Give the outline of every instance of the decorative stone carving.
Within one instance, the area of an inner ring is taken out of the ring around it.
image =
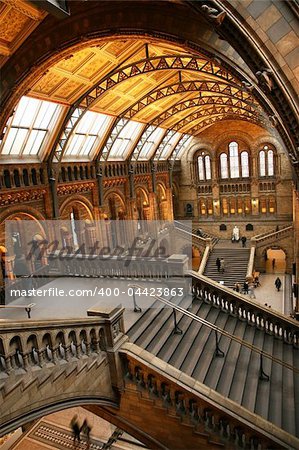
[[[5,193],[1,194],[0,202],[0,206],[4,206],[13,204],[18,203],[29,202],[27,201],[37,200],[41,199],[45,195],[47,191],[45,189],[42,189],[38,190],[28,190],[19,192],[15,192]]]
[[[271,115],[273,116],[269,116],[269,121],[270,119],[271,124],[273,127],[277,127],[278,123],[278,120],[275,115]]]
[[[201,9],[209,21],[213,22],[215,25],[216,26],[220,26],[222,23],[226,15],[226,12],[222,11],[218,11],[217,9],[210,7],[207,5],[203,5],[202,4]]]
[[[244,87],[247,91],[252,92],[254,88],[254,86],[250,83],[246,81],[242,81],[242,83]]]
[[[94,182],[86,182],[88,183],[83,183],[69,184],[59,185],[57,189],[58,195],[65,195],[82,192],[90,191],[94,188],[95,184]]]
[[[273,88],[273,80],[272,82],[271,76],[273,73],[271,69],[264,69],[261,71],[256,72],[256,77],[258,78],[260,86],[267,92],[271,92]]]

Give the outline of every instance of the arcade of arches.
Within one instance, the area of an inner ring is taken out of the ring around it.
[[[194,227],[219,238],[230,239],[233,226],[237,225],[247,239],[292,225],[292,236],[276,245],[265,245],[260,252],[259,266],[267,272],[270,259],[280,260],[282,272],[292,273],[294,287],[299,285],[299,112],[298,2],[277,0],[142,1],[68,2],[69,14],[49,6],[50,1],[2,0],[0,4],[0,55],[1,77],[0,152],[0,217],[1,285],[5,271],[10,280],[15,280],[14,260],[23,241],[49,239],[42,221],[59,219],[66,222],[60,231],[64,244],[92,243],[95,236],[95,222],[137,220],[139,232],[146,234],[148,220],[193,220]],[[15,220],[10,248],[5,242],[5,224],[6,220]],[[193,244],[193,269],[198,270],[203,254],[202,249]],[[25,222],[29,220],[35,224],[30,236]],[[33,262],[30,271],[40,269]]]

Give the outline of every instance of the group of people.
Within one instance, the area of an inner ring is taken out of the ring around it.
[[[243,284],[243,288],[242,293],[246,294],[244,295],[249,295],[250,298],[257,298],[255,297],[254,288],[254,284],[249,284],[249,282],[245,280]],[[241,286],[237,281],[234,286],[234,291],[238,293],[241,293]]]
[[[221,258],[217,257],[216,262],[216,264],[218,272],[224,273],[225,269],[225,261],[223,257]]]
[[[86,445],[87,443],[86,449],[90,449],[90,434],[91,428],[87,421],[87,419],[84,419],[84,420],[81,426],[80,426],[77,415],[76,415],[72,418],[71,423],[71,427],[73,434],[73,438],[74,444],[75,446],[80,444],[81,440],[81,433],[85,435],[86,437]]]

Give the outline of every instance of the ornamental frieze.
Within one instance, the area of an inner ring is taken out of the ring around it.
[[[85,183],[79,183],[68,185],[59,185],[57,189],[58,196],[59,195],[65,195],[90,191],[94,188],[95,184],[94,182],[89,182]]]
[[[41,189],[37,190],[29,190],[16,192],[4,193],[0,195],[0,206],[4,206],[13,204],[26,202],[34,200],[42,199],[44,195],[47,191],[44,189]]]
[[[103,182],[105,188],[108,187],[114,187],[122,185],[126,183],[127,179],[128,178],[118,178],[114,179],[105,179]]]

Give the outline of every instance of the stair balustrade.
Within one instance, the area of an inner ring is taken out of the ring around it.
[[[217,307],[226,312],[245,321],[250,325],[253,325],[267,333],[271,334],[289,344],[299,347],[299,325],[296,321],[255,302],[252,299],[248,300],[243,296],[217,283],[206,277],[200,275],[192,270],[192,292],[194,296],[201,299],[207,303]]]
[[[150,353],[144,350],[140,354],[140,348],[134,344],[126,342],[122,348],[120,354],[123,360],[125,385],[124,391],[135,388],[141,397],[135,401],[140,403],[139,407],[142,412],[142,399],[150,399],[153,403],[153,410],[161,411],[162,406],[167,414],[181,418],[181,426],[193,426],[195,432],[202,436],[206,436],[208,449],[209,443],[216,443],[228,450],[235,448],[258,450],[269,449],[273,450],[297,448],[298,439],[294,437],[260,417],[257,419],[256,415],[244,409],[232,401],[209,389],[201,383],[183,373],[179,370],[155,357]]]
[[[0,351],[0,373],[10,376],[14,372],[19,373],[21,369],[27,372],[35,368],[52,365],[56,365],[62,362],[67,362],[73,359],[79,359],[93,354],[98,355],[107,350],[107,346],[110,341],[111,345],[124,335],[123,318],[122,320],[123,309],[119,309],[110,322],[101,317],[93,318],[57,320],[50,321],[11,322],[1,323]],[[119,333],[114,333],[116,325]]]
[[[279,230],[274,230],[257,235],[251,238],[251,241],[256,243],[255,244],[256,248],[260,247],[266,243],[273,242],[275,242],[288,236],[293,230],[293,225],[289,225]]]

